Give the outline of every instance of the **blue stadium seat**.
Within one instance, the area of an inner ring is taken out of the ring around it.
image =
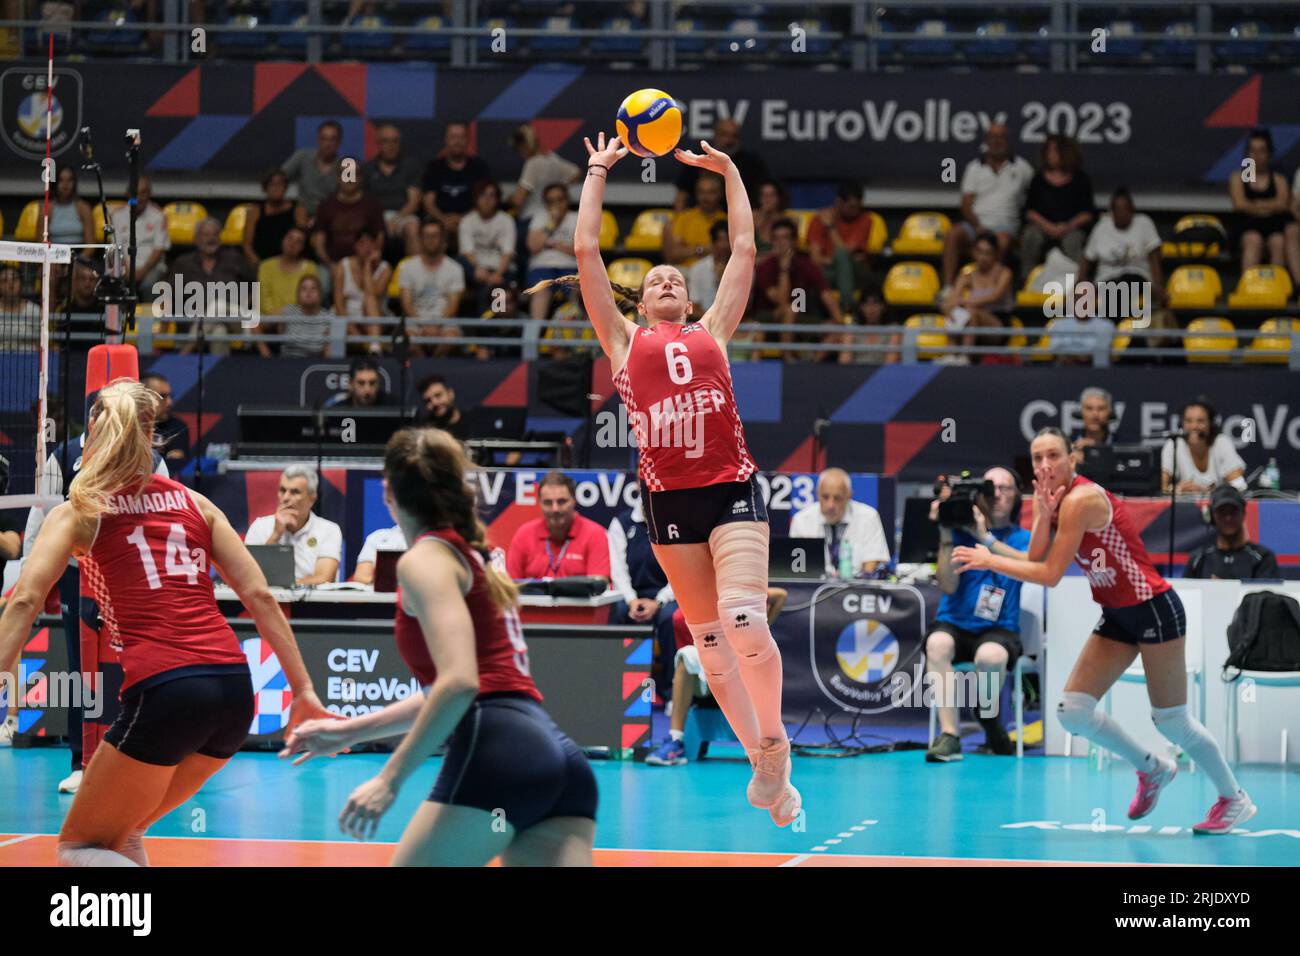
[[[953,55],[956,49],[956,42],[945,38],[950,31],[946,21],[932,18],[918,22],[913,35],[921,39],[908,40],[903,45],[903,52],[908,56],[944,57]]]
[[[877,36],[876,45],[878,52],[881,56],[887,56],[893,54],[896,49],[896,42],[888,38],[897,32],[891,23],[879,18],[876,23]]]
[[[298,51],[305,50],[309,34],[300,32],[287,33],[276,33],[278,48],[285,51]],[[304,27],[308,25],[308,15],[304,13],[293,18],[287,25]]]
[[[577,27],[572,17],[556,15],[544,18],[535,25],[550,32],[547,36],[532,36],[526,41],[530,52],[555,54],[556,53],[575,53],[580,51],[583,40],[579,37],[562,35],[561,31],[571,30]]]
[[[1167,25],[1163,31],[1165,39],[1155,42],[1153,49],[1157,56],[1167,59],[1185,60],[1194,58],[1196,51],[1196,42],[1186,38],[1196,33],[1196,24],[1192,21],[1177,21]]]
[[[423,32],[416,34],[407,34],[404,39],[404,49],[409,52],[444,50],[451,49],[452,37],[443,33],[442,29],[450,25],[450,21],[445,21],[441,15],[430,15],[419,20],[414,26],[421,28]]]
[[[95,22],[104,24],[108,29],[89,31],[86,35],[87,43],[97,46],[122,49],[136,47],[142,42],[143,36],[141,31],[129,29],[129,25],[138,22],[138,17],[129,9],[123,7],[105,11],[95,18]]]
[[[1136,33],[1141,32],[1140,26],[1130,20],[1115,20],[1106,25],[1107,34],[1106,43],[1106,55],[1122,58],[1135,58],[1140,56],[1142,52],[1142,41],[1131,37]]]
[[[391,25],[389,20],[381,15],[366,15],[353,20],[348,31],[341,34],[341,48],[344,53],[351,55],[367,55],[372,56],[386,52],[392,48],[396,39],[392,33],[381,32],[384,27]]]
[[[1035,31],[1041,39],[1029,41],[1025,47],[1025,54],[1034,61],[1046,61],[1050,56],[1050,25],[1042,24]]]
[[[674,28],[676,35],[673,42],[675,49],[678,53],[701,53],[705,51],[707,43],[705,39],[696,36],[697,31],[705,28],[702,22],[693,18],[685,18],[675,21]]]
[[[1237,42],[1222,42],[1215,45],[1215,56],[1228,62],[1241,63],[1267,56],[1269,49],[1269,42],[1249,39],[1269,31],[1267,25],[1258,21],[1243,21],[1232,26],[1228,32],[1234,38],[1242,38]]]
[[[1018,31],[1012,24],[1004,20],[999,20],[980,24],[975,31],[983,39],[979,41],[968,41],[964,46],[963,51],[968,58],[979,60],[1001,59],[1014,58],[1017,53],[1017,41],[998,38]]]
[[[725,28],[730,35],[730,39],[718,40],[714,49],[721,54],[756,54],[766,52],[769,41],[753,36],[764,29],[762,22],[754,18],[744,18],[730,21]],[[737,49],[732,49],[732,43],[738,44]]]
[[[603,35],[592,41],[591,48],[592,53],[616,54],[620,53],[633,54],[639,53],[644,41],[638,34],[642,28],[639,22],[629,17],[615,17],[604,20],[600,26]]]
[[[242,14],[226,18],[225,25],[242,27],[243,29],[233,32],[224,31],[212,34],[216,40],[216,45],[222,49],[254,52],[267,49],[271,43],[272,34],[259,29],[260,22],[256,15]]]

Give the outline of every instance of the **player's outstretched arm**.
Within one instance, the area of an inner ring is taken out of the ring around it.
[[[681,162],[712,171],[724,177],[727,204],[730,257],[722,275],[714,302],[700,321],[725,348],[744,316],[752,291],[756,253],[753,216],[747,192],[737,167],[729,156],[701,140],[702,155],[678,148],[673,155]]]
[[[574,248],[584,308],[605,353],[617,370],[623,365],[635,326],[625,318],[616,304],[606,267],[600,254],[599,237],[606,180],[610,168],[628,152],[616,135],[606,144],[604,131],[598,134],[598,147],[594,147],[588,137],[583,139],[589,153],[588,170],[580,198]]]
[[[54,508],[45,518],[9,600],[0,619],[0,664],[6,664],[16,659],[29,636],[33,622],[45,603],[46,597],[62,575],[71,556],[89,546],[94,536],[95,522],[89,522],[77,515],[70,504],[64,503]]]

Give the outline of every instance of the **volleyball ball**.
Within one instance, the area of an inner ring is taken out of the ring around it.
[[[621,103],[616,120],[616,132],[621,142],[634,154],[641,157],[662,156],[674,149],[681,138],[683,122],[682,108],[670,95],[658,89],[642,89],[631,94]]]

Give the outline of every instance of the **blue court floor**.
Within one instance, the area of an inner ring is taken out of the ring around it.
[[[717,746],[716,756],[675,769],[618,761],[593,761],[601,793],[596,845],[598,865],[825,865],[895,865],[913,863],[993,863],[1084,862],[1132,864],[1300,865],[1300,768],[1239,767],[1239,776],[1260,811],[1241,831],[1218,837],[1195,837],[1188,828],[1203,817],[1216,795],[1204,773],[1182,770],[1151,816],[1135,825],[1124,815],[1136,785],[1133,772],[1117,762],[1100,771],[1083,759],[1035,756],[1017,759],[967,753],[962,763],[930,765],[919,750],[839,759],[796,757],[793,779],[804,795],[805,820],[782,831],[744,801],[749,766]],[[336,818],[351,790],[378,770],[385,755],[360,753],[293,766],[272,754],[241,753],[191,801],[151,828],[149,846],[155,864],[370,865],[384,862],[410,816],[432,785],[441,761],[433,758],[409,783],[380,826],[377,845],[360,846],[337,831]],[[66,749],[0,750],[0,866],[53,863],[53,839],[72,798],[54,791],[69,767]]]

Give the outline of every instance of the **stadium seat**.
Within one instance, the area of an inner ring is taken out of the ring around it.
[[[223,49],[239,50],[251,52],[267,49],[271,45],[272,35],[261,29],[259,19],[256,15],[248,14],[227,17],[225,26],[239,27],[239,30],[221,31],[213,34],[216,39],[216,44]]]
[[[221,235],[221,244],[238,246],[242,244],[246,220],[249,208],[255,208],[253,203],[243,203],[232,208],[226,219]]]
[[[387,298],[391,299],[395,299],[400,297],[399,277],[402,266],[406,259],[404,258],[398,262],[392,273],[386,293]]]
[[[285,32],[277,34],[277,45],[282,51],[305,50],[310,34],[303,32]],[[299,27],[307,27],[309,23],[308,15],[304,13],[292,19],[288,25]]]
[[[948,335],[943,331],[946,327],[945,315],[936,313],[911,315],[904,323],[905,328],[929,329],[933,331],[920,332],[917,337],[918,359],[925,360],[933,359],[944,353],[934,350],[946,348],[949,344]]]
[[[887,225],[883,217],[875,211],[868,211],[871,218],[871,231],[868,243],[868,252],[872,254],[878,254],[883,251],[889,238]]]
[[[1167,283],[1166,290],[1171,308],[1177,309],[1213,307],[1222,294],[1222,285],[1217,270],[1207,265],[1183,265],[1174,270]]]
[[[1001,39],[1008,34],[1018,32],[1012,24],[1004,20],[998,20],[979,25],[975,31],[980,40],[967,42],[962,49],[969,59],[985,61],[990,60],[1003,60],[1014,58],[1017,53],[1017,45],[1015,40]]]
[[[934,306],[940,289],[939,277],[933,266],[928,263],[919,261],[904,261],[891,267],[885,279],[883,290],[886,303],[893,306],[906,305]]]
[[[920,21],[914,31],[914,36],[920,38],[906,41],[903,45],[903,51],[907,56],[930,57],[950,57],[956,52],[956,43],[946,37],[950,31],[947,22],[941,19],[933,18]]]
[[[1023,333],[1009,336],[1007,343],[1007,348],[1011,350],[1020,350],[1025,349],[1028,345],[1028,337]],[[1009,327],[1015,329],[1023,330],[1024,326],[1023,321],[1012,315],[1009,319]]]
[[[1105,28],[1107,32],[1105,55],[1129,59],[1139,57],[1142,52],[1142,41],[1132,38],[1134,34],[1140,32],[1138,27],[1132,20],[1119,20],[1108,23]]]
[[[937,212],[921,212],[909,215],[903,223],[892,245],[893,253],[899,255],[939,255],[942,251],[945,236],[951,224],[948,216]]]
[[[607,251],[616,247],[618,240],[618,225],[615,216],[608,210],[603,210],[599,238],[599,248],[603,251]]]
[[[673,41],[675,50],[680,53],[701,53],[705,50],[707,41],[697,36],[697,31],[705,28],[701,22],[693,18],[684,18],[675,20],[674,28],[677,35]]]
[[[725,30],[730,36],[715,43],[715,50],[721,54],[731,54],[740,53],[759,54],[767,52],[768,41],[755,36],[765,28],[760,20],[751,17],[733,19],[726,25]],[[732,43],[737,44],[737,50],[732,49]]]
[[[1262,323],[1259,330],[1262,334],[1251,341],[1244,361],[1251,363],[1268,363],[1287,364],[1289,360],[1292,331],[1300,335],[1300,321],[1288,318],[1272,318]]]
[[[1174,240],[1162,244],[1162,255],[1171,258],[1216,258],[1228,247],[1227,232],[1219,218],[1208,214],[1189,214],[1180,218],[1174,228]]]
[[[387,52],[394,46],[395,38],[393,34],[382,31],[391,24],[387,18],[381,15],[367,15],[355,19],[348,25],[349,29],[341,34],[341,49],[348,55],[365,54],[371,56]]]
[[[33,200],[24,206],[15,230],[14,238],[18,241],[25,242],[31,242],[38,241],[41,226],[42,210],[42,200]]]
[[[832,41],[828,39],[813,39],[812,34],[834,32],[834,25],[827,20],[808,18],[796,22],[805,30],[808,35],[804,52],[809,55],[822,56],[827,56],[831,54],[833,49]]]
[[[484,21],[481,34],[478,41],[478,48],[480,52],[490,52],[494,39],[493,32],[499,29],[506,31],[506,36],[516,26],[516,22],[513,18],[501,17],[491,17]]]
[[[1040,308],[1048,301],[1048,295],[1037,290],[1037,282],[1043,270],[1043,266],[1041,264],[1034,267],[1027,276],[1023,288],[1016,293],[1016,307]]]
[[[405,36],[403,43],[404,48],[407,52],[445,50],[450,49],[452,38],[442,32],[444,28],[453,25],[439,15],[430,15],[421,19],[414,25],[424,32]]]
[[[1218,317],[1201,317],[1191,321],[1187,327],[1189,334],[1183,341],[1188,363],[1206,363],[1223,362],[1229,359],[1227,352],[1236,348],[1238,342],[1233,324],[1229,319]]]
[[[85,35],[86,42],[93,46],[111,48],[122,50],[139,46],[144,38],[140,31],[123,28],[138,22],[138,18],[130,9],[123,7],[106,10],[93,19],[98,23],[103,25],[108,29],[88,31]]]
[[[641,258],[626,257],[612,261],[607,268],[607,274],[611,282],[632,288],[639,288],[648,272],[652,269],[654,264],[647,259]]]
[[[537,25],[538,28],[546,30],[548,35],[530,37],[526,40],[530,53],[565,54],[577,53],[581,50],[582,38],[566,33],[577,27],[573,17],[565,15],[554,15],[543,18]]]
[[[797,227],[797,238],[798,246],[802,251],[807,249],[809,229],[813,218],[817,213],[812,210],[801,209],[799,210],[786,210],[786,216],[795,222]]]
[[[1031,349],[1028,356],[1029,360],[1033,362],[1043,362],[1052,361],[1055,357],[1052,351],[1051,338],[1051,330],[1055,324],[1056,319],[1048,319],[1043,328],[1043,333]]]
[[[1242,273],[1235,291],[1229,294],[1228,301],[1229,308],[1237,309],[1284,308],[1292,293],[1292,283],[1286,268],[1268,265],[1248,268]]]
[[[1234,42],[1222,42],[1215,45],[1215,55],[1222,60],[1235,63],[1253,62],[1268,55],[1269,49],[1268,42],[1255,39],[1261,34],[1270,32],[1265,25],[1257,21],[1243,21],[1232,26],[1228,32]]]
[[[603,35],[593,40],[590,48],[593,53],[614,54],[637,54],[641,50],[643,41],[637,34],[642,28],[640,22],[628,17],[613,17],[605,20],[600,27]]]
[[[1111,352],[1112,358],[1120,358],[1133,342],[1131,331],[1134,320],[1126,318],[1116,323],[1116,334],[1112,340]]]
[[[644,210],[638,214],[624,242],[624,247],[630,251],[659,252],[662,248],[662,238],[664,225],[672,219],[674,214],[672,210],[667,208],[654,208]]]
[[[200,202],[178,201],[167,204],[164,208],[164,213],[167,219],[169,230],[169,237],[173,245],[192,245],[194,241],[195,229],[200,222],[209,217],[206,209]]]
[[[1166,60],[1186,60],[1194,58],[1196,53],[1196,42],[1189,38],[1197,32],[1196,25],[1193,21],[1185,20],[1168,24],[1163,31],[1164,39],[1156,42],[1152,51],[1160,58]]]

